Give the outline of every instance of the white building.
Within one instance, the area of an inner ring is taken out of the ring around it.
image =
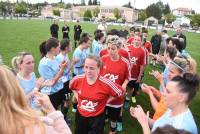
[[[179,8],[172,10],[173,15],[178,16],[192,15],[193,10],[192,9],[184,8]]]
[[[175,18],[177,19],[173,22],[172,23],[173,27],[176,27],[182,25],[186,26],[190,26],[190,24],[191,20],[188,18],[184,16],[180,16]]]
[[[56,9],[60,11],[61,18],[66,19],[78,19],[83,17],[85,11],[87,10],[91,10],[93,12],[97,8],[98,8],[100,12],[99,12],[98,16],[99,20],[102,16],[105,16],[107,18],[115,18],[114,14],[113,13],[114,9],[116,8],[120,11],[121,15],[122,18],[126,20],[126,22],[133,22],[137,20],[138,20],[138,11],[134,10],[130,8],[123,7],[109,6],[102,6],[96,5],[94,6],[75,6],[70,9],[64,9],[58,8]],[[55,10],[55,8],[49,5],[42,9],[41,14],[44,17],[53,17],[53,10]]]

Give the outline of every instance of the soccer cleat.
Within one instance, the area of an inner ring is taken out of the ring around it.
[[[120,132],[123,130],[122,122],[117,122],[117,131]]]
[[[134,97],[131,98],[132,102],[132,103],[136,103],[136,98]]]
[[[72,112],[75,113],[76,113],[77,109],[72,108]]]

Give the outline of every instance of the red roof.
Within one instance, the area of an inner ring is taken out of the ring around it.
[[[187,12],[192,12],[192,9],[184,8],[179,8],[175,9],[175,10]]]

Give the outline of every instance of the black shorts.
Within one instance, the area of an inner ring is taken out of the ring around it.
[[[75,134],[103,134],[104,132],[105,118],[105,114],[103,113],[97,116],[93,117],[83,117],[78,111],[77,109],[75,120]]]
[[[160,49],[160,46],[152,46],[152,53],[154,54],[158,54]]]
[[[119,118],[121,110],[121,106],[120,108],[115,108],[108,106],[106,106],[107,115],[110,120],[113,121],[117,121]]]
[[[138,90],[139,88],[140,83],[136,83],[137,80],[132,80],[128,82],[127,87],[132,89],[133,88],[135,89],[133,90]]]
[[[66,93],[71,93],[73,92],[69,89],[69,85],[70,81],[68,81],[64,83],[64,87],[63,87],[66,91]]]
[[[65,94],[67,93],[65,89],[64,88],[62,89],[57,92],[53,94],[49,95],[50,100],[55,109],[58,109],[58,106],[63,103],[64,100],[66,100]]]

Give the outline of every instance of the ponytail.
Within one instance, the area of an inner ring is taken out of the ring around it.
[[[19,59],[18,56],[16,56],[12,58],[11,63],[12,67],[15,72],[15,73],[19,72],[19,61],[18,63]]]
[[[44,41],[40,44],[39,48],[41,56],[42,59],[47,53],[45,46],[46,42],[47,41]]]
[[[199,88],[200,78],[197,74],[188,73],[184,73],[182,77],[181,76],[177,76],[172,79],[171,81],[179,82],[178,83],[178,87],[180,88],[178,88],[180,91],[181,92],[188,94],[188,97],[186,103],[189,104],[189,102],[193,99],[197,92]]]

